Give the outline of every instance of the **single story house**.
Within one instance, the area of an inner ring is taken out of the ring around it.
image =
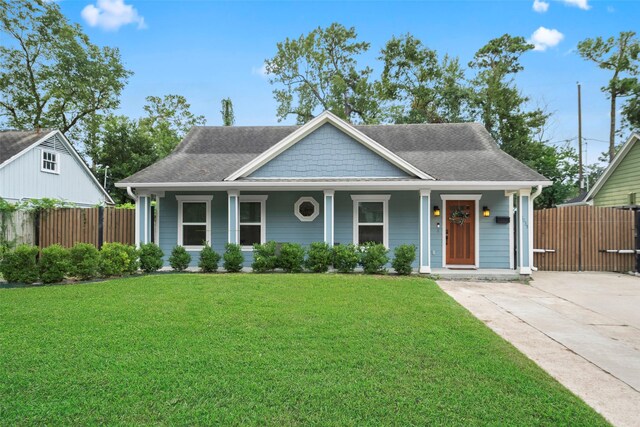
[[[95,177],[72,145],[60,131],[54,130],[14,131],[16,130],[0,131],[0,197],[12,203],[33,199],[51,198],[70,202],[80,207],[87,207],[115,203]]]
[[[614,159],[608,166],[589,191],[581,194],[577,197],[566,202],[560,206],[590,205],[602,207],[613,207],[633,209],[640,209],[640,135],[634,133],[619,150]]]
[[[137,229],[136,238],[140,244],[155,239],[167,256],[177,243],[192,252],[195,264],[204,241],[208,241],[216,251],[222,252],[227,242],[242,244],[247,266],[252,262],[251,245],[267,241],[309,243],[322,240],[331,245],[380,241],[392,251],[399,244],[413,244],[419,249],[414,268],[423,274],[445,269],[504,269],[527,275],[532,272],[533,200],[550,181],[502,151],[483,126],[478,124],[351,125],[327,111],[302,126],[194,127],[176,149],[167,157],[116,184],[136,200]],[[152,231],[150,201],[156,199],[157,220]]]

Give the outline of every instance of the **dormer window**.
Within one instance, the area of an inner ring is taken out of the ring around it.
[[[42,152],[41,171],[51,173],[59,173],[59,160],[57,152],[43,150]]]

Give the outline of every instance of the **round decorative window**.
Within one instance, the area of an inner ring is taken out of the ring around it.
[[[305,222],[310,222],[314,220],[319,214],[319,205],[317,201],[312,197],[302,197],[294,204],[294,213],[299,220]]]

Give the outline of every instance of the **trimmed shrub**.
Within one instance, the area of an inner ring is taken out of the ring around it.
[[[416,246],[412,244],[405,244],[397,246],[394,250],[394,258],[392,262],[392,266],[398,275],[407,275],[411,274],[412,270],[412,264],[416,258]]]
[[[24,283],[28,284],[36,282],[39,276],[36,262],[36,258],[39,251],[37,247],[30,245],[23,244],[16,247],[14,251],[5,253],[0,264],[0,272],[7,281],[11,283]]]
[[[140,252],[135,246],[129,245],[124,245],[125,251],[127,254],[128,259],[128,263],[125,268],[124,272],[128,274],[133,274],[137,272],[139,268],[140,264],[139,259]]]
[[[270,241],[263,244],[253,244],[253,259],[252,268],[254,273],[263,273],[269,271],[273,271],[278,265],[278,259],[276,252],[277,245],[275,241]]]
[[[213,250],[209,244],[205,244],[205,246],[200,253],[200,257],[198,265],[201,271],[205,273],[209,273],[216,272],[218,268],[218,264],[221,258],[219,254]]]
[[[98,274],[98,270],[100,258],[100,254],[98,250],[94,245],[86,243],[76,243],[69,251],[69,261],[70,263],[69,274],[82,280],[87,280],[95,278]]]
[[[363,266],[364,273],[369,274],[382,274],[386,273],[385,265],[389,262],[388,251],[386,247],[382,244],[377,243],[368,243],[360,248],[360,259],[359,263]]]
[[[230,243],[225,244],[225,252],[223,256],[223,268],[228,272],[232,273],[239,272],[242,270],[244,262],[244,256],[241,249],[241,245]]]
[[[69,271],[70,264],[69,257],[69,251],[65,248],[58,244],[54,244],[42,250],[38,265],[41,281],[47,284],[61,282],[65,277]]]
[[[308,256],[305,262],[305,267],[313,272],[320,273],[327,272],[332,262],[332,251],[330,246],[324,242],[312,242],[307,252]]]
[[[341,273],[349,273],[353,272],[355,268],[358,264],[359,258],[356,246],[352,243],[345,245],[337,245],[333,247],[333,264],[337,271]]]
[[[164,253],[161,248],[157,245],[153,243],[148,243],[146,244],[142,244],[139,251],[140,267],[143,271],[147,273],[151,273],[156,271],[163,267],[163,259]]]
[[[172,268],[177,271],[184,271],[189,265],[191,261],[191,255],[186,251],[184,247],[177,245],[173,249],[169,258],[169,262]]]
[[[304,262],[305,250],[299,243],[284,243],[281,247],[280,253],[278,257],[278,266],[288,273],[298,273],[302,271]]]
[[[105,277],[122,275],[130,269],[130,251],[127,245],[115,242],[104,244],[101,249],[98,269],[101,276]]]

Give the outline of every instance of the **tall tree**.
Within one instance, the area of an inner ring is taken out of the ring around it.
[[[469,92],[464,82],[464,72],[456,58],[444,57],[442,63],[439,62],[437,53],[410,34],[398,38],[394,37],[387,42],[381,53],[384,66],[380,82],[376,85],[381,98],[391,104],[389,108],[392,121],[396,123],[426,123],[459,122],[469,118],[465,113],[469,98]]]
[[[295,116],[299,124],[306,123],[322,110],[328,110],[348,121],[358,123],[373,123],[378,121],[379,109],[373,86],[369,79],[372,71],[370,67],[358,68],[357,57],[368,50],[370,46],[368,42],[357,41],[357,35],[354,28],[346,28],[336,22],[325,28],[318,28],[296,39],[288,39],[277,44],[277,54],[265,62],[266,70],[270,77],[270,83],[281,87],[274,89],[274,95],[278,104],[277,115],[281,121],[291,115]]]
[[[593,39],[586,39],[578,43],[578,52],[584,59],[594,62],[601,68],[611,72],[611,77],[607,85],[600,89],[607,94],[610,102],[609,162],[613,161],[616,153],[615,140],[617,125],[617,99],[637,93],[639,68],[638,60],[640,53],[640,43],[634,31],[621,32],[618,38],[610,37],[605,40],[600,36]]]
[[[235,122],[235,117],[232,102],[230,98],[226,98],[221,100],[221,111],[223,126],[233,126]]]
[[[8,126],[20,129],[47,128],[57,128],[66,133],[90,114],[107,112],[119,107],[119,96],[131,73],[123,66],[118,49],[93,45],[77,24],[70,24],[55,2],[42,0],[20,1],[0,0],[0,35],[4,36],[0,49],[0,92],[4,95],[0,101],[0,115]]]
[[[193,126],[205,125],[206,121],[205,116],[193,114],[190,109],[191,107],[184,96],[170,94],[162,97],[152,96],[147,96],[144,108],[146,116],[140,119],[140,126],[142,130],[146,131],[154,142],[156,152],[159,158],[163,158],[173,150]]]

